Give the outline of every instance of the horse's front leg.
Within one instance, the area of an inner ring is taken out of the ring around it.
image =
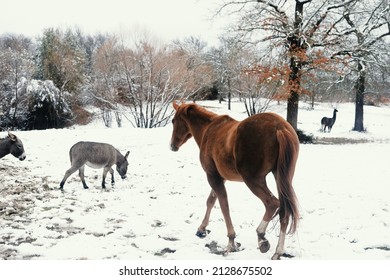
[[[212,208],[214,207],[217,197],[213,190],[212,189],[207,200],[206,205],[206,212],[203,220],[196,233],[197,236],[201,238],[203,238],[210,232],[205,228],[208,226],[209,222],[209,220]]]
[[[237,250],[237,246],[235,242],[236,233],[235,232],[230,215],[228,199],[226,189],[224,183],[224,179],[219,176],[208,175],[208,181],[210,185],[215,193],[218,199],[221,209],[226,225],[227,229],[228,243],[225,254],[236,251]]]

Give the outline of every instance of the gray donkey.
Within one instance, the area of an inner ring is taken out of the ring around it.
[[[0,139],[0,159],[8,154],[11,154],[17,158],[21,161],[23,161],[26,157],[26,156],[22,141],[15,135],[9,132],[8,131],[8,136],[2,139]]]
[[[127,158],[130,152],[128,151],[124,157],[117,149],[115,149],[112,145],[104,143],[88,142],[78,142],[72,146],[69,153],[71,164],[71,168],[67,170],[60,184],[60,189],[63,190],[63,187],[68,177],[76,171],[79,170],[79,175],[83,185],[84,189],[89,189],[84,178],[84,171],[85,165],[97,169],[103,168],[102,188],[105,189],[105,179],[108,172],[110,172],[112,185],[114,185],[114,170],[110,167],[116,163],[116,169],[122,179],[126,178],[128,163]]]

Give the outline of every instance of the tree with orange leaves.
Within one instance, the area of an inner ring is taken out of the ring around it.
[[[225,1],[218,13],[228,9],[232,14],[240,14],[239,18],[234,28],[241,42],[260,44],[268,43],[272,49],[270,56],[279,56],[278,61],[283,61],[277,65],[260,65],[246,70],[247,72],[261,76],[278,77],[284,81],[281,91],[277,94],[277,98],[287,98],[287,120],[297,131],[299,96],[305,92],[302,86],[302,79],[306,72],[314,69],[330,67],[334,62],[329,60],[325,54],[334,46],[340,43],[340,38],[333,37],[332,31],[335,23],[340,19],[340,15],[333,12],[339,10],[343,5],[356,0],[344,1],[337,1],[323,0],[319,1],[307,0],[279,0],[275,1],[257,0],[245,0],[241,1]]]

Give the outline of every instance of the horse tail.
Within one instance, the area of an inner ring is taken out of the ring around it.
[[[293,234],[296,230],[299,219],[298,203],[296,195],[292,185],[292,180],[294,175],[296,163],[298,157],[299,147],[299,141],[296,133],[292,128],[290,129],[277,130],[276,135],[279,145],[279,152],[277,162],[276,177],[276,181],[280,204],[279,209],[275,215],[279,214],[281,220],[285,218],[289,219],[291,216],[291,224],[288,233]]]

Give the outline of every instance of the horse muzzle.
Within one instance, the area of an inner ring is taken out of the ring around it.
[[[22,155],[17,158],[21,161],[25,160],[26,156],[25,154]]]
[[[171,143],[170,147],[172,151],[177,152],[179,149],[177,146],[172,143]]]

